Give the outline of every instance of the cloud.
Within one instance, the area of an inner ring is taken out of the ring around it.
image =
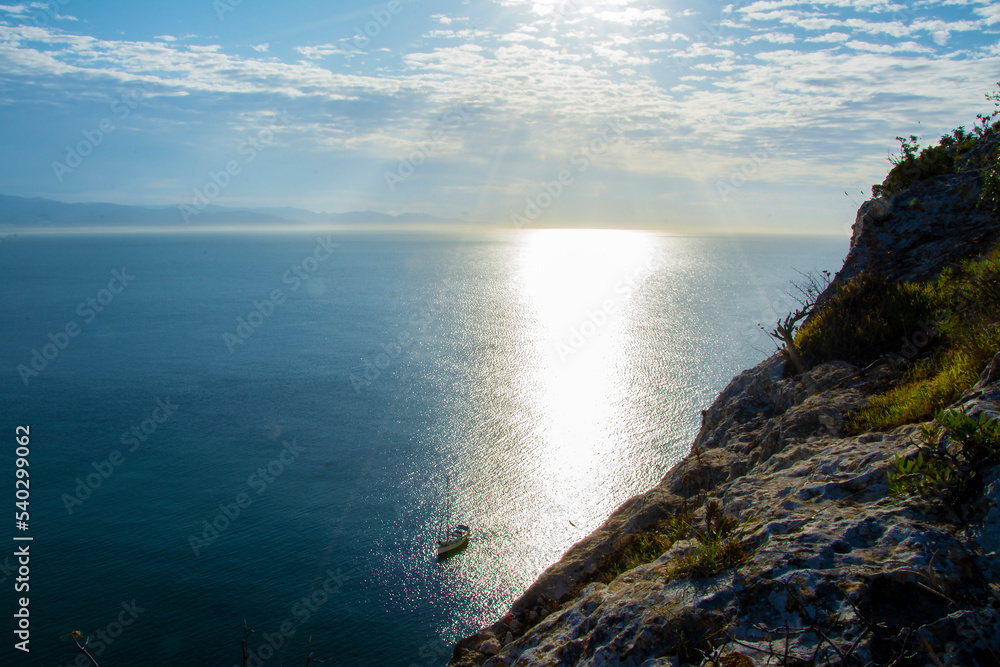
[[[796,37],[789,33],[769,32],[766,33],[755,35],[747,39],[745,43],[750,43],[758,41],[767,41],[772,43],[785,44],[795,43]]]
[[[185,138],[254,130],[267,114],[289,105],[299,117],[282,132],[281,144],[298,153],[367,164],[398,160],[399,152],[422,140],[444,110],[466,104],[470,117],[436,145],[433,161],[442,183],[482,168],[496,168],[497,191],[518,189],[502,178],[551,179],[545,169],[566,159],[608,119],[620,119],[623,131],[615,149],[602,157],[600,169],[620,175],[683,182],[727,172],[735,155],[745,155],[794,125],[796,132],[769,163],[767,180],[808,173],[818,181],[843,179],[842,164],[873,171],[881,170],[886,139],[906,131],[919,119],[961,120],[1000,71],[995,35],[987,32],[992,8],[973,2],[925,3],[905,6],[878,0],[763,1],[721,10],[716,17],[671,5],[671,13],[647,0],[496,0],[505,8],[494,23],[436,14],[431,17],[400,39],[373,40],[365,53],[348,40],[303,39],[286,54],[272,54],[268,44],[228,43],[216,37],[161,35],[150,40],[105,39],[77,30],[0,23],[0,81],[17,96],[68,106],[140,83],[149,89],[143,116],[161,127],[183,128]],[[4,22],[17,23],[32,11],[29,5],[0,6]],[[430,166],[419,176],[431,183]]]
[[[669,16],[663,9],[641,9],[630,7],[622,11],[605,11],[596,13],[594,17],[600,20],[623,25],[630,26],[658,24],[666,25],[670,20]]]
[[[23,4],[17,5],[0,5],[0,12],[12,15],[18,15],[23,16],[32,11],[33,7]]]
[[[833,43],[850,41],[851,37],[849,34],[841,32],[833,32],[822,35],[807,37],[805,41],[814,42],[829,42]]]
[[[983,18],[984,23],[989,26],[993,26],[1000,21],[1000,6],[994,3],[990,3],[982,7],[976,7],[974,11]]]
[[[898,53],[902,52],[925,53],[933,53],[933,49],[919,44],[912,41],[895,44],[876,44],[856,40],[852,40],[845,43],[844,46],[860,51],[875,53]]]
[[[321,44],[313,46],[303,46],[295,47],[295,51],[301,54],[308,60],[317,60],[325,58],[332,55],[343,54],[349,52],[345,49],[335,44]]]

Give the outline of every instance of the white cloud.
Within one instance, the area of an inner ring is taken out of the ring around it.
[[[993,2],[982,7],[978,7],[974,10],[979,16],[983,17],[983,21],[989,26],[993,26],[1000,21],[1000,5]]]
[[[641,9],[630,7],[622,11],[605,11],[594,14],[596,18],[605,21],[629,26],[646,25],[657,23],[664,25],[670,21],[669,15],[663,9]]]
[[[690,177],[690,156],[701,156],[699,169],[709,173],[736,151],[751,149],[794,123],[800,130],[774,161],[768,178],[806,169],[834,180],[833,166],[871,154],[881,159],[886,138],[905,131],[918,111],[924,119],[958,117],[994,82],[1000,63],[995,37],[983,39],[988,7],[953,4],[945,21],[936,2],[926,10],[911,7],[908,21],[898,19],[899,5],[877,0],[764,1],[734,11],[742,22],[723,21],[710,43],[691,44],[691,36],[705,30],[690,10],[667,13],[646,0],[573,0],[589,10],[557,16],[558,0],[499,0],[506,8],[501,28],[478,22],[475,29],[442,14],[414,41],[372,43],[371,66],[347,68],[348,41],[296,46],[298,62],[282,62],[278,56],[238,56],[246,46],[184,46],[164,35],[150,41],[107,40],[28,26],[0,25],[0,71],[55,89],[75,90],[94,81],[148,82],[152,97],[205,95],[233,101],[235,109],[283,99],[293,104],[363,100],[366,116],[321,117],[297,121],[294,131],[310,139],[302,150],[329,150],[390,159],[422,135],[429,117],[458,103],[473,107],[475,121],[449,135],[434,159],[461,156],[470,163],[489,163],[501,136],[510,161],[541,144],[556,163],[610,117],[622,119],[627,130],[615,150],[602,159],[602,168],[681,179]],[[259,54],[270,52],[267,43],[251,47]],[[399,52],[402,43],[420,45]]]
[[[295,50],[304,56],[307,60],[318,60],[333,55],[348,53],[346,49],[334,44],[319,44],[321,45],[295,47]]]
[[[767,41],[773,43],[784,44],[788,44],[796,42],[796,37],[790,33],[772,32],[755,35],[747,39],[746,42],[750,43],[758,41]]]
[[[807,37],[805,41],[812,42],[828,42],[832,43],[845,42],[852,38],[849,34],[841,32],[833,32],[822,35]]]
[[[682,33],[655,33],[655,34],[639,37],[642,39],[648,41],[664,42],[669,41],[686,41],[688,42],[692,41],[690,37]]]
[[[851,40],[843,45],[858,51],[876,53],[897,53],[902,52],[925,53],[933,53],[933,49],[919,44],[912,41],[895,44],[876,44],[855,40]]]

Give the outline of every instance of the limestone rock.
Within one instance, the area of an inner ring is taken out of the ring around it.
[[[492,656],[498,654],[501,649],[501,643],[494,638],[490,638],[479,645],[478,649],[483,655]]]

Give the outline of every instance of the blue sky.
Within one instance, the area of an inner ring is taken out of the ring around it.
[[[773,230],[846,234],[872,183],[883,179],[896,135],[916,134],[930,142],[957,125],[971,126],[1000,77],[1000,5],[982,0],[898,3],[885,0],[768,1],[729,3],[646,0],[520,0],[343,2],[238,0],[180,0],[170,3],[54,0],[0,5],[0,119],[5,130],[0,194],[157,205],[297,206],[319,211],[415,212],[499,224],[657,227],[672,230]]]

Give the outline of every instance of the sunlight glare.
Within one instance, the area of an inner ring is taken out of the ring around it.
[[[534,443],[537,483],[558,495],[579,495],[585,487],[600,483],[616,465],[609,458],[615,450],[613,427],[629,395],[625,369],[630,340],[635,336],[636,295],[659,266],[650,235],[644,232],[603,230],[533,230],[526,233],[518,269],[522,295],[534,328],[525,344],[534,349],[533,362],[524,366],[522,387],[531,387],[537,415],[541,415],[538,442]]]

